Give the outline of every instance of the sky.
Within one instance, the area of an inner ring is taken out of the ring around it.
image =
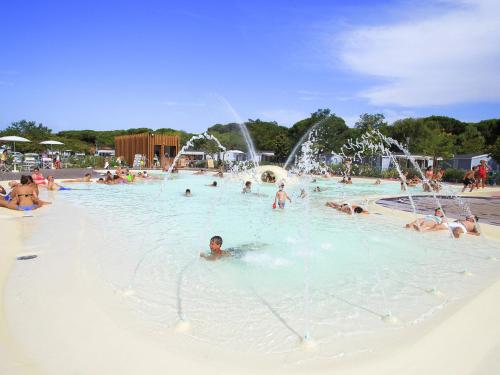
[[[288,127],[320,108],[329,108],[352,126],[362,113],[383,113],[390,122],[399,118],[443,115],[469,121],[500,117],[500,1],[496,0],[303,1],[174,1],[167,0],[119,1],[26,1],[0,2],[0,130],[21,119],[40,122],[54,130],[85,129],[106,130],[138,127],[182,129],[191,132],[201,132],[211,125],[252,119],[271,120]]]

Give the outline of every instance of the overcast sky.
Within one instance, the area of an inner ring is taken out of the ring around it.
[[[361,113],[383,112],[390,121],[408,116],[447,115],[467,122],[500,116],[500,0],[461,1],[154,1],[102,1],[3,1],[0,6],[0,129],[17,120],[26,119],[41,122],[55,130],[76,129],[117,129],[135,127],[171,127],[198,133],[213,124],[251,119],[274,120],[288,126],[319,108],[329,108],[352,126]]]

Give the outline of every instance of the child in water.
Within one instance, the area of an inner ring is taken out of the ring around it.
[[[284,190],[284,184],[282,183],[279,188],[278,192],[276,193],[275,200],[273,206],[273,208],[276,208],[276,201],[278,201],[278,207],[282,209],[286,208],[285,207],[286,200],[287,198],[290,202],[291,204],[291,200],[290,198]]]
[[[221,237],[219,236],[213,236],[210,240],[209,246],[211,251],[208,255],[206,253],[202,252],[200,253],[200,257],[207,259],[205,260],[213,261],[217,260],[222,257],[226,257],[231,256],[231,252],[227,251],[221,249],[223,241]]]

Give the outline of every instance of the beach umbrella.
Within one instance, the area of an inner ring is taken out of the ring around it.
[[[46,141],[40,142],[40,144],[45,145],[51,145],[49,146],[56,145],[63,145],[65,144],[59,141],[52,140],[48,140]],[[50,147],[51,153],[52,155],[52,147]]]
[[[17,136],[5,136],[0,138],[0,141],[11,142],[13,142],[13,147],[15,153],[15,143],[18,142],[31,142],[31,141],[25,138]],[[14,167],[13,171],[16,172],[17,172],[16,163],[16,158],[14,158]]]

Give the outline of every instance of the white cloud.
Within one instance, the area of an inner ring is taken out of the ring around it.
[[[260,112],[257,117],[264,121],[276,121],[278,124],[290,126],[294,124],[298,121],[302,119],[307,118],[310,114],[295,110],[281,109],[274,109]]]
[[[163,101],[162,104],[169,107],[178,107],[182,106],[187,107],[201,107],[205,106],[205,103],[201,102],[187,102],[167,101]]]
[[[361,92],[360,96],[368,99],[372,105],[382,105],[393,104],[405,106],[443,105],[470,102],[500,102],[500,0],[456,1],[451,9],[451,2],[436,2],[440,7],[428,12],[426,17],[415,21],[372,27],[361,27],[341,36],[340,59],[351,69],[360,73],[380,78],[383,83]],[[446,4],[447,8],[443,10],[442,4]]]

